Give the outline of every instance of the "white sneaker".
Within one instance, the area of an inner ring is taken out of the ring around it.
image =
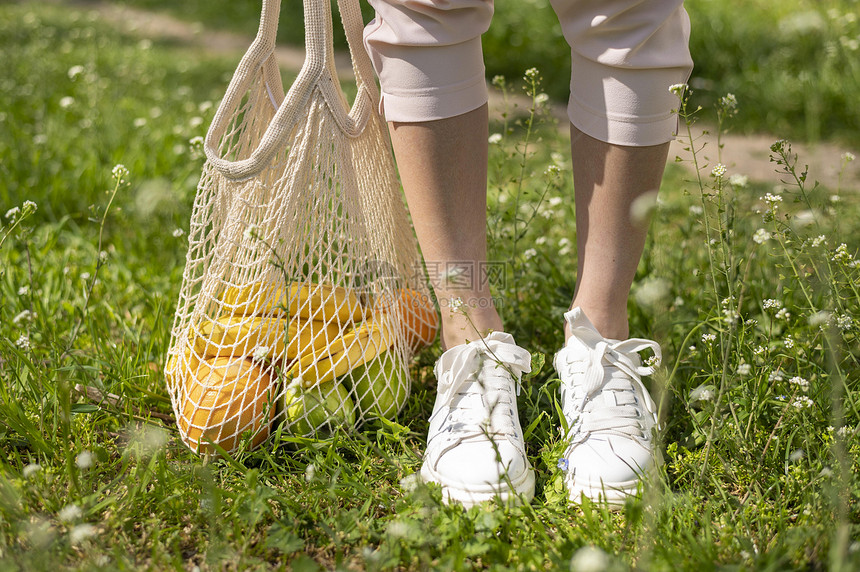
[[[515,344],[512,335],[501,332],[493,332],[485,338],[449,349],[438,360],[435,371],[438,383],[437,396],[430,422],[427,447],[421,471],[423,481],[441,484],[445,501],[457,501],[468,507],[497,497],[506,502],[530,501],[534,494],[534,472],[527,457],[518,416],[516,397],[522,374],[530,371],[530,353]]]
[[[614,340],[603,338],[578,306],[564,315],[574,334],[555,356],[554,365],[560,376],[562,408],[568,427],[565,438],[570,442],[559,465],[566,471],[564,482],[571,500],[578,503],[582,495],[596,501],[601,500],[612,506],[622,505],[627,496],[636,494],[641,477],[655,469],[660,464],[652,439],[652,430],[658,423],[656,407],[640,377],[654,373],[654,367],[641,367],[638,351],[648,348],[653,350],[656,364],[661,358],[661,350],[656,342],[644,339]]]

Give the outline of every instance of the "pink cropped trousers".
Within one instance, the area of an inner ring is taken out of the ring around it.
[[[682,0],[551,0],[572,54],[571,88],[568,109],[569,120],[581,131],[597,139],[618,145],[641,146],[662,144],[672,139],[678,122],[672,111],[678,107],[678,98],[668,90],[672,84],[686,83],[693,65],[688,48],[690,25]],[[369,0],[377,14],[364,30],[364,40],[380,81],[382,114],[391,122],[418,122],[455,117],[483,106],[488,97],[480,36],[488,30],[493,12],[493,0]]]

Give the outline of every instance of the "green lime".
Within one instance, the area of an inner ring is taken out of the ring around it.
[[[405,366],[393,351],[386,351],[370,361],[355,368],[350,372],[353,382],[353,388],[358,401],[359,410],[365,418],[382,417],[392,420],[403,407],[409,394],[410,386],[410,377]]]
[[[355,424],[355,407],[348,394],[348,390],[342,384],[330,381],[308,388],[292,387],[287,390],[284,399],[284,409],[286,413],[286,421],[291,432],[302,435],[312,435],[319,429],[323,428],[331,430],[336,427],[351,429]]]

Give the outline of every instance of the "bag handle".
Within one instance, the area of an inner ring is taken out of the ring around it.
[[[248,179],[260,173],[271,161],[298,120],[304,118],[304,107],[314,89],[319,88],[324,95],[338,125],[347,136],[354,137],[362,133],[365,125],[377,106],[379,94],[374,78],[372,65],[361,40],[364,25],[357,0],[338,0],[338,5],[349,48],[358,90],[351,109],[346,108],[339,86],[334,58],[332,16],[329,0],[304,0],[305,39],[306,55],[304,63],[295,81],[286,94],[257,146],[246,159],[231,161],[221,157],[218,147],[253,79],[261,67],[276,69],[264,69],[266,78],[279,77],[274,59],[277,31],[280,13],[280,0],[263,0],[260,24],[257,35],[236,70],[204,140],[204,151],[210,163],[225,176],[234,180]],[[267,84],[271,97],[272,90]]]

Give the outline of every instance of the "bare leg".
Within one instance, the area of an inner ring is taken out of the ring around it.
[[[417,123],[390,123],[390,129],[394,150],[416,232],[442,312],[442,342],[445,349],[485,336],[491,330],[502,331],[502,323],[492,301],[488,287],[481,278],[480,266],[486,259],[486,192],[488,140],[488,112],[485,106],[453,118]],[[451,301],[458,298],[465,304],[460,311],[451,311]]]
[[[624,340],[629,336],[627,309],[627,299],[644,246],[648,224],[631,220],[631,205],[636,198],[647,192],[659,190],[670,144],[641,147],[619,146],[596,140],[571,125],[571,147],[573,163],[576,209],[578,263],[576,288],[571,308],[579,305],[603,337]],[[566,324],[565,335],[569,338],[570,332]]]

